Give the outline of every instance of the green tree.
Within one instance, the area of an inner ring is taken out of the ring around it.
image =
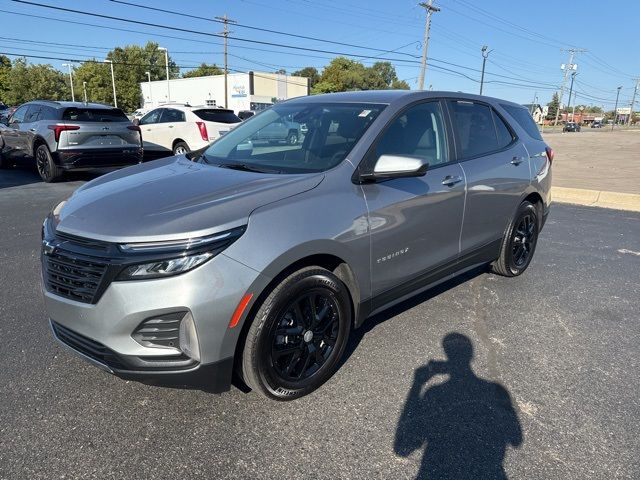
[[[184,78],[188,78],[218,75],[224,74],[223,70],[215,64],[210,65],[203,62],[201,65],[194,69],[186,72],[181,76]]]
[[[9,78],[12,67],[11,60],[6,56],[0,54],[0,101],[8,103],[7,96],[9,89]]]
[[[344,91],[379,89],[387,89],[391,88],[400,89],[409,89],[409,85],[404,81],[398,80],[395,68],[390,62],[377,62],[370,67],[365,67],[362,63],[343,57],[338,57],[333,60],[324,69],[317,83],[315,83],[312,92],[317,93],[339,92]]]
[[[548,108],[548,113],[546,117],[547,120],[554,120],[559,107],[559,100],[558,93],[554,91],[551,101],[547,104]]]
[[[29,101],[37,99],[50,100],[58,100],[70,98],[70,93],[65,83],[65,79],[63,73],[55,69],[50,65],[40,64],[28,64],[27,60],[23,58],[18,58],[13,63],[10,69],[2,68],[6,77],[3,81],[3,85],[4,91],[3,96],[7,104],[16,105]]]
[[[315,67],[305,67],[301,69],[292,73],[293,77],[294,76],[304,77],[309,79],[309,87],[312,88],[320,81],[320,75],[318,71]]]
[[[78,98],[82,98],[82,92],[83,82],[86,82],[87,100],[91,102],[95,102],[109,104],[113,104],[113,97],[110,70],[110,66],[94,59],[83,63],[75,70],[74,86],[75,85]]]

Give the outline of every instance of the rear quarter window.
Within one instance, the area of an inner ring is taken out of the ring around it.
[[[501,104],[501,107],[505,109],[510,116],[513,117],[520,126],[531,137],[537,140],[543,140],[537,126],[529,112],[526,108],[505,104]]]
[[[119,122],[130,121],[122,110],[113,108],[114,109],[103,109],[81,108],[72,107],[64,110],[62,120],[81,122]]]
[[[193,112],[196,116],[205,121],[231,124],[234,123],[238,123],[242,121],[239,117],[234,114],[232,110],[216,109],[202,109],[200,110],[194,110]]]

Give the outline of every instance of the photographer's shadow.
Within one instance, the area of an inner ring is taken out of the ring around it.
[[[522,442],[522,430],[508,392],[502,385],[481,379],[474,374],[470,364],[473,357],[473,348],[470,338],[458,333],[450,333],[443,338],[443,345],[447,361],[431,361],[416,370],[414,380],[397,427],[394,448],[396,454],[406,457],[416,450],[425,448],[417,479],[506,479],[503,463],[507,446],[518,447]],[[430,387],[423,394],[424,386],[436,375],[448,375],[446,381]]]

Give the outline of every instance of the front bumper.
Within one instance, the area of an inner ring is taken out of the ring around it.
[[[136,164],[142,162],[143,158],[143,149],[140,147],[127,147],[129,148],[74,149],[61,149],[56,152],[56,157],[58,165],[64,169],[69,170],[73,170],[97,168],[122,167]]]
[[[123,378],[161,385],[181,385],[219,392],[227,390],[230,386],[235,349],[242,327],[227,328],[233,313],[245,293],[266,284],[268,280],[257,272],[222,254],[193,270],[177,276],[152,280],[111,282],[95,305],[65,298],[44,289],[45,306],[55,337],[74,352],[97,367]],[[192,316],[197,334],[200,361],[193,361],[176,348],[145,346],[135,341],[131,334],[146,319],[171,313],[188,311]]]

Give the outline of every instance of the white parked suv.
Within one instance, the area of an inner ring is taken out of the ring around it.
[[[133,123],[140,126],[145,153],[158,154],[165,153],[182,154],[205,147],[242,121],[231,110],[201,106],[191,106],[184,104],[161,105]]]

